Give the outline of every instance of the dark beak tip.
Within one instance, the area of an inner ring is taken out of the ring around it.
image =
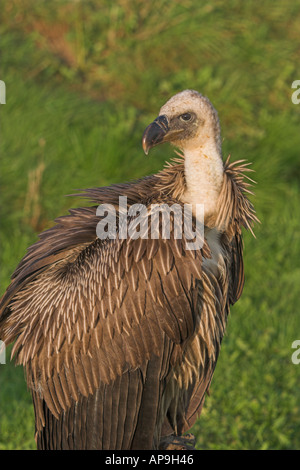
[[[158,144],[163,142],[166,135],[168,131],[168,124],[166,116],[160,116],[154,120],[145,130],[143,135],[142,142],[143,149],[146,155],[148,155],[150,149]]]

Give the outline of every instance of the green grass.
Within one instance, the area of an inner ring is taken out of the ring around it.
[[[3,1],[5,18],[1,27],[2,45],[2,79],[7,85],[7,105],[1,107],[1,294],[9,283],[9,277],[29,245],[37,239],[37,233],[51,225],[51,221],[79,202],[63,196],[82,188],[128,180],[157,171],[173,153],[166,145],[154,149],[149,157],[142,155],[141,140],[143,130],[169,96],[185,88],[194,88],[208,96],[219,111],[222,126],[224,155],[231,153],[233,159],[246,158],[253,162],[257,182],[255,204],[262,224],[255,229],[257,239],[245,234],[246,285],[241,299],[232,310],[212,386],[201,417],[194,427],[198,449],[300,449],[300,367],[291,363],[292,342],[300,337],[299,293],[300,277],[300,158],[300,107],[291,103],[291,83],[299,78],[300,9],[296,2],[219,1],[195,3],[191,1],[94,1],[81,2]],[[0,365],[0,449],[35,449],[33,408],[22,370],[7,358],[7,365]]]

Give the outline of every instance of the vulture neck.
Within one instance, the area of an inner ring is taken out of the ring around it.
[[[204,204],[204,219],[206,220],[215,215],[217,208],[217,202],[222,186],[224,174],[224,167],[221,154],[221,149],[218,141],[213,137],[207,136],[206,142],[199,144],[184,150],[184,161],[186,189],[183,195],[183,203],[192,204],[194,214],[196,210],[196,204]]]

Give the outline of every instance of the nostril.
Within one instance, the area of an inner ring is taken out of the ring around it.
[[[156,117],[155,122],[165,131],[167,131],[169,128],[169,124],[167,116],[163,115]]]

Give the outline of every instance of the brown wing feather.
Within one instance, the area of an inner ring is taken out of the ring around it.
[[[243,242],[240,234],[237,234],[232,240],[230,246],[231,250],[231,254],[230,287],[229,300],[231,304],[234,304],[240,297],[242,293],[244,285],[244,274],[243,251]]]

